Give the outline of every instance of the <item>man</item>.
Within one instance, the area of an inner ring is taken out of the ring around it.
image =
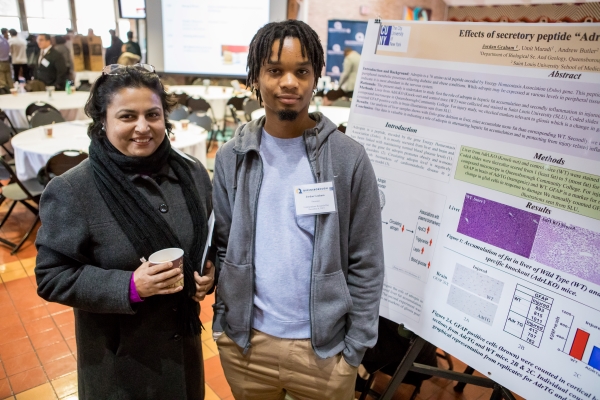
[[[13,82],[11,77],[10,54],[10,46],[7,40],[2,35],[0,38],[0,88],[4,88],[7,90],[13,87]]]
[[[374,172],[363,147],[337,130],[336,125],[320,113],[308,113],[309,104],[324,64],[323,48],[315,31],[303,22],[292,20],[264,25],[250,43],[248,59],[248,81],[265,107],[265,116],[239,128],[234,138],[220,148],[216,156],[213,198],[216,231],[215,242],[221,262],[213,326],[224,372],[236,399],[283,399],[285,394],[304,399],[353,399],[357,367],[365,351],[376,343],[378,311],[383,279],[383,251],[378,189]]]
[[[9,39],[9,32],[7,28],[1,28],[0,31],[1,34],[4,39],[8,41]]]
[[[59,52],[52,48],[51,37],[47,34],[40,34],[37,38],[37,43],[40,49],[40,53],[35,74],[36,79],[41,81],[47,86],[54,86],[56,90],[64,90],[67,78],[68,70],[63,56]]]
[[[22,75],[26,81],[29,74],[29,69],[27,63],[27,56],[26,51],[27,43],[24,38],[19,37],[17,32],[14,28],[9,30],[11,37],[8,41],[10,48],[11,55],[14,74],[14,81],[17,82],[19,81],[19,75],[22,71]]]
[[[142,57],[141,50],[139,44],[133,41],[133,32],[128,30],[127,35],[128,40],[123,46],[123,52],[128,52],[136,55],[140,57],[141,58]]]
[[[350,48],[346,48],[344,51],[344,58],[342,74],[340,80],[340,88],[345,92],[347,97],[352,97],[360,62],[360,54],[354,50]]]
[[[111,45],[106,49],[105,54],[105,65],[116,64],[118,59],[122,53],[123,43],[121,39],[116,35],[116,31],[110,28],[109,32],[111,36]]]

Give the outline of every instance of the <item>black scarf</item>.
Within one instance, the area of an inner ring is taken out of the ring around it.
[[[192,219],[193,229],[193,245],[190,252],[184,253],[184,289],[179,293],[178,318],[182,333],[187,336],[196,336],[200,334],[199,304],[190,298],[195,294],[196,289],[193,271],[200,271],[202,254],[207,234],[207,219],[189,166],[184,159],[171,149],[170,140],[166,137],[154,153],[147,157],[130,157],[121,153],[105,138],[96,138],[92,140],[89,154],[95,183],[110,211],[136,250],[138,258],[147,257],[159,250],[172,247],[183,248],[178,238],[166,221],[140,192],[126,174],[155,174],[168,163],[180,181],[186,204]]]

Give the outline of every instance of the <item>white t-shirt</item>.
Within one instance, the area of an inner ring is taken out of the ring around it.
[[[25,40],[20,37],[16,36],[17,37],[11,37],[8,41],[12,58],[12,64],[27,64],[27,60],[26,49],[27,44]]]

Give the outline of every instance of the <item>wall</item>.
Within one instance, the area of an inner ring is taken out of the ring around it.
[[[324,46],[326,47],[328,26],[327,21],[331,19],[364,20],[375,18],[399,20],[403,17],[404,6],[413,7],[422,7],[432,9],[432,20],[438,21],[445,20],[446,4],[441,0],[309,0],[308,19],[308,23],[319,35]],[[371,12],[367,15],[360,15],[360,6],[367,6]]]
[[[587,2],[589,3],[571,4],[551,4],[496,6],[492,7],[486,6],[449,7],[448,12],[448,20],[453,21],[471,21],[494,22],[600,22],[600,3],[596,2]]]

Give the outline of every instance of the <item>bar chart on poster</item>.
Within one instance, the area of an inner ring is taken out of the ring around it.
[[[519,395],[533,399],[600,399],[600,65],[598,41],[588,41],[600,30],[599,24],[562,24],[538,26],[524,24],[426,23],[399,21],[369,22],[346,133],[364,146],[378,178],[386,268],[380,314],[406,327]]]

